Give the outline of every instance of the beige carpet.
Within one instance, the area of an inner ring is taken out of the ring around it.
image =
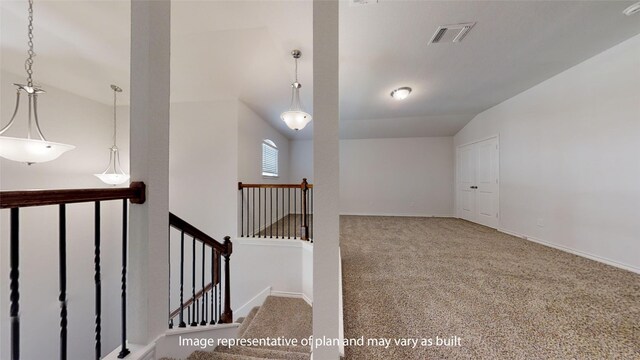
[[[457,219],[342,216],[341,221],[341,244],[343,263],[345,334],[346,338],[403,338],[460,338],[460,346],[440,347],[418,345],[415,349],[392,345],[388,348],[369,346],[350,346],[346,348],[346,359],[640,359],[640,275],[635,274],[501,233],[491,229]]]
[[[251,339],[281,338],[302,340],[310,337],[312,333],[312,309],[303,299],[269,296],[261,307],[252,309],[240,326],[238,333],[238,338]],[[236,346],[230,347],[218,346],[212,352],[196,351],[189,356],[187,360],[234,360],[274,359],[305,360],[310,359],[310,346]]]

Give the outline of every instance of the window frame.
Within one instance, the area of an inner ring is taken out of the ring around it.
[[[275,142],[269,139],[263,139],[261,149],[262,150],[261,171],[262,177],[265,179],[275,179],[279,178],[279,150]],[[265,146],[275,151],[275,173],[265,172]]]

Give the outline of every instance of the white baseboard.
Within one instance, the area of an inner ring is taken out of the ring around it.
[[[257,306],[261,306],[264,302],[266,300],[267,296],[271,294],[271,287],[267,287],[259,293],[246,303],[234,311],[234,318],[245,317],[251,310],[251,309]]]
[[[412,214],[404,213],[400,214],[396,213],[376,213],[374,214],[370,213],[348,212],[340,212],[340,215],[351,216],[372,216],[395,217],[423,217],[428,218],[432,217],[439,218],[454,218],[457,216],[450,214],[445,214],[447,215],[439,214]]]
[[[578,250],[562,245],[556,244],[530,236],[502,228],[498,228],[497,230],[506,234],[531,241],[549,247],[569,253],[603,263],[612,266],[625,270],[640,274],[640,268],[638,268],[609,259],[596,255],[588,253]]]
[[[291,292],[273,290],[271,292],[272,297],[273,296],[284,297],[297,298],[301,298],[311,306],[313,306],[312,304],[312,300],[303,293]]]

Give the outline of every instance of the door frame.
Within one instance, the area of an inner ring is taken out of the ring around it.
[[[498,184],[496,195],[497,199],[498,225],[497,229],[501,227],[501,208],[500,203],[501,171],[501,158],[500,153],[501,149],[500,142],[500,134],[496,134],[485,137],[461,144],[456,146],[454,171],[455,181],[454,187],[455,217],[461,219],[459,193],[459,157],[460,149],[463,147],[478,143],[495,138],[498,147],[497,152],[498,160],[497,164],[498,168],[497,170]]]

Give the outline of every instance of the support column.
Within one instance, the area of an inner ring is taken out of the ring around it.
[[[144,181],[147,186],[146,202],[140,205],[130,204],[129,241],[128,302],[128,339],[130,343],[146,345],[167,329],[167,317],[169,306],[167,297],[169,277],[168,241],[169,149],[170,69],[170,0],[131,0],[131,63],[130,158],[131,179],[137,181]]]
[[[314,134],[313,149],[314,163],[314,236],[313,269],[313,333],[315,341],[323,338],[334,339],[339,338],[339,277],[338,272],[339,250],[339,99],[338,30],[338,0],[313,0],[313,67],[314,91],[313,100]],[[313,350],[313,360],[334,360],[339,358],[339,351],[337,346],[332,347],[322,346]]]

